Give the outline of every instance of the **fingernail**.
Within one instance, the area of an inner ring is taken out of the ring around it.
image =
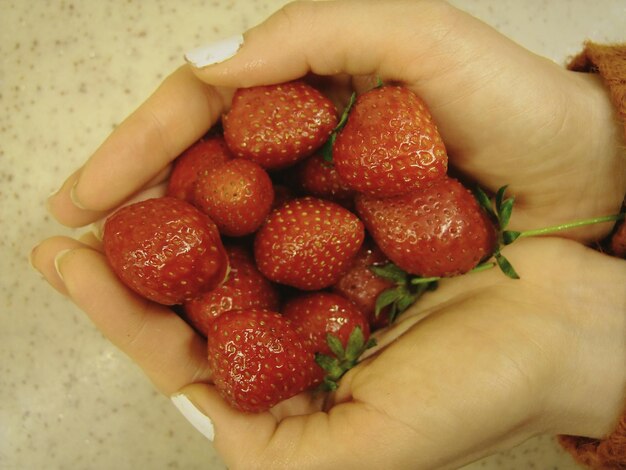
[[[242,45],[244,40],[243,35],[239,34],[215,42],[208,45],[199,47],[187,52],[184,57],[186,61],[198,68],[216,64],[224,61],[234,56]]]
[[[90,229],[93,234],[99,241],[103,241],[103,227],[104,223],[101,219],[100,221],[95,222],[90,225]]]
[[[78,199],[76,192],[77,185],[78,183],[78,179],[72,186],[70,190],[70,199],[74,205],[80,209],[86,210],[86,209],[81,203]]]
[[[32,249],[29,253],[28,258],[29,263],[32,268],[38,272],[40,272],[38,268],[34,265],[33,261],[35,254],[39,247],[39,245],[34,246]]]
[[[60,279],[63,280],[63,276],[60,270],[60,264],[61,260],[67,253],[71,251],[71,249],[66,249],[57,253],[57,254],[54,259],[54,263],[55,269]]]
[[[214,438],[214,428],[213,423],[210,418],[201,412],[189,399],[185,394],[176,394],[171,397],[171,400],[174,405],[185,418],[204,436],[212,442]]]

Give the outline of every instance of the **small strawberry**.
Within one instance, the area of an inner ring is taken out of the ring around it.
[[[327,335],[331,334],[339,340],[344,348],[346,347],[351,333],[356,327],[360,327],[366,342],[369,337],[369,327],[366,317],[352,302],[337,294],[326,292],[316,292],[292,298],[283,306],[282,313],[285,318],[289,319],[295,328],[306,340],[313,351],[324,354],[331,354],[332,352],[327,342]]]
[[[175,160],[172,172],[169,179],[167,191],[167,195],[188,201],[193,203],[193,195],[195,186],[199,175],[218,164],[232,158],[232,155],[228,149],[222,136],[218,135],[213,135],[210,137],[202,138],[188,149]]]
[[[202,292],[213,289],[223,282],[228,268],[228,260],[216,227],[210,218],[185,201],[170,197],[162,197],[143,201],[121,208],[106,220],[103,233],[104,252],[114,272],[127,286],[147,299],[166,305],[174,305],[197,296]]]
[[[210,217],[216,224],[223,235],[232,236],[241,236],[253,233],[257,230],[269,213],[274,199],[274,192],[271,180],[266,171],[253,161],[238,158],[234,158],[213,166],[200,175],[196,184],[193,199],[196,206]]]
[[[611,237],[610,242],[610,246],[611,252],[614,256],[624,258],[626,259],[626,223],[622,221],[617,227]]]
[[[344,128],[338,133],[332,149],[332,159],[342,181],[348,186],[357,191],[381,197],[387,197],[403,194],[425,185],[444,176],[447,170],[447,156],[445,147],[434,122],[424,102],[412,92],[406,88],[398,86],[382,86],[373,89],[358,97],[349,114]]]
[[[306,194],[325,199],[331,200],[339,203],[343,205],[354,197],[355,193],[352,189],[348,188],[340,179],[338,174],[332,163],[325,160],[321,154],[316,154],[298,164],[296,171],[296,178],[301,188]]]
[[[304,290],[317,290],[333,285],[349,266],[352,259],[358,251],[364,239],[364,227],[360,220],[352,213],[335,203],[310,197],[291,200],[272,212],[256,235],[254,248],[257,265],[260,271],[270,280]]]
[[[289,166],[311,154],[324,143],[337,123],[336,112],[333,103],[317,90],[302,81],[294,81],[281,84],[238,89],[235,93],[230,110],[223,118],[224,136],[229,147],[236,156],[253,160],[265,168],[274,169]]]
[[[279,306],[279,298],[277,290],[256,268],[252,254],[240,246],[235,245],[226,247],[230,264],[230,271],[227,279],[222,285],[184,303],[185,318],[203,335],[207,336],[210,324],[219,316],[227,311],[248,309],[252,308],[259,309],[277,310]]]
[[[220,394],[232,407],[245,412],[260,412],[265,411],[280,402],[308,389],[313,384],[313,378],[316,373],[313,354],[305,345],[302,338],[295,330],[290,322],[276,312],[250,309],[233,312],[228,312],[218,317],[212,324],[208,333],[208,361],[213,374],[212,380]]]
[[[365,243],[355,257],[351,266],[332,288],[332,290],[353,302],[367,317],[371,328],[376,329],[386,326],[389,322],[389,307],[376,316],[376,301],[381,293],[393,287],[394,283],[390,280],[375,274],[371,268],[375,266],[383,266],[389,262],[387,258],[374,243]]]
[[[434,182],[429,186],[405,195],[392,198],[382,199],[366,195],[358,195],[356,201],[356,208],[371,235],[385,255],[399,267],[408,273],[426,277],[446,277],[464,273],[474,268],[482,259],[491,255],[496,247],[496,230],[486,213],[480,206],[470,191],[455,179],[445,177]]]

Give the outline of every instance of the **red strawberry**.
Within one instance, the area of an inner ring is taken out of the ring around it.
[[[107,219],[103,233],[104,250],[112,269],[127,286],[147,299],[166,305],[178,304],[197,296],[202,292],[213,289],[223,282],[228,268],[228,260],[216,226],[207,216],[185,201],[170,197],[165,197],[147,200],[123,207]]]
[[[217,288],[202,294],[184,304],[185,316],[193,326],[206,337],[208,333],[209,325],[219,316],[228,311],[254,308],[274,310],[278,309],[279,301],[277,290],[257,269],[251,253],[241,246],[227,246],[226,250],[230,264],[230,270],[227,280]]]
[[[281,84],[238,89],[233,97],[231,109],[223,118],[224,136],[229,147],[237,156],[253,160],[265,168],[274,169],[289,166],[311,154],[324,143],[337,123],[337,119],[334,105],[316,89],[301,81],[295,81]]]
[[[345,184],[357,191],[383,197],[387,197],[406,193],[444,176],[447,169],[447,156],[443,142],[428,110],[424,102],[407,88],[396,86],[383,86],[371,90],[358,98],[351,110],[344,128],[339,132],[333,147],[333,160],[338,173]]]
[[[282,312],[284,317],[290,320],[295,329],[305,338],[313,351],[325,354],[333,354],[327,342],[327,334],[331,334],[339,339],[343,347],[347,346],[348,340],[353,330],[357,327],[361,328],[365,342],[369,337],[369,327],[366,317],[353,303],[337,294],[325,292],[318,292],[293,298],[284,305]]]
[[[358,251],[364,239],[364,227],[360,220],[352,213],[335,203],[310,197],[291,200],[272,212],[256,235],[254,250],[258,268],[270,280],[304,290],[317,290],[333,285],[349,266],[352,259]]]
[[[624,258],[626,259],[626,222],[621,222],[613,234],[610,241],[610,246],[611,252],[614,256]]]
[[[272,183],[266,171],[256,163],[245,159],[236,158],[218,164],[207,170],[198,178],[194,193],[194,203],[214,221],[223,235],[232,236],[242,236],[255,232],[270,212],[274,197]]]
[[[357,210],[371,235],[385,255],[399,267],[409,273],[425,277],[438,276],[450,276],[464,273],[472,269],[484,258],[492,253],[496,245],[496,235],[495,228],[471,193],[457,180],[446,177],[435,182],[430,186],[411,193],[393,198],[381,199],[365,195],[357,195],[356,204]]]
[[[394,286],[394,282],[372,273],[371,266],[382,266],[389,262],[386,257],[374,243],[365,243],[354,259],[350,268],[331,289],[337,293],[350,300],[367,316],[370,326],[374,329],[382,328],[389,323],[387,308],[376,317],[375,312],[377,299],[380,294]]]
[[[224,399],[236,409],[246,412],[261,412],[309,388],[313,382],[313,376],[317,373],[312,352],[305,346],[301,337],[295,330],[290,322],[275,312],[251,309],[234,312],[228,312],[218,317],[209,329],[208,342],[208,361],[213,374],[213,382]]]
[[[188,201],[193,203],[193,196],[195,185],[199,175],[216,165],[233,157],[228,149],[222,135],[213,135],[213,136],[201,139],[189,148],[175,160],[172,172],[168,184],[167,195]]]
[[[297,170],[297,179],[300,186],[307,194],[317,197],[334,201],[343,204],[353,199],[355,192],[349,188],[341,181],[337,172],[333,164],[324,160],[324,158],[321,154],[317,154],[299,163]]]
[[[273,210],[281,206],[287,202],[295,198],[293,191],[287,186],[280,184],[274,184],[273,189],[274,187],[274,200],[272,206],[272,210]]]

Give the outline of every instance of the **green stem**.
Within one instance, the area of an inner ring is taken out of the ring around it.
[[[625,219],[624,218],[624,213],[621,213],[612,215],[581,220],[532,230],[522,231],[518,238],[537,236],[584,226],[589,225],[606,222],[613,222]]]
[[[481,264],[480,264],[475,267],[466,273],[468,274],[471,273],[475,273],[487,270],[492,268],[496,266],[496,262],[486,262]],[[437,281],[443,279],[442,277],[432,277],[424,278],[419,277],[411,279],[411,284],[415,285]]]

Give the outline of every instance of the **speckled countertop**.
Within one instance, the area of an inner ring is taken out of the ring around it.
[[[224,468],[211,446],[175,410],[168,399],[157,394],[137,367],[105,340],[75,307],[55,292],[28,266],[27,253],[40,239],[56,233],[75,234],[59,226],[46,213],[44,201],[60,182],[90,154],[112,129],[151,92],[165,75],[181,63],[185,49],[245,30],[277,9],[285,0],[191,0],[183,2],[160,0],[0,0],[0,465],[0,469],[109,469]],[[622,0],[605,0],[601,2],[529,0],[459,0],[452,2],[479,17],[532,50],[561,63],[587,39],[626,41],[626,3]],[[509,452],[480,461],[468,469],[571,469],[578,468],[549,436],[534,439]]]

